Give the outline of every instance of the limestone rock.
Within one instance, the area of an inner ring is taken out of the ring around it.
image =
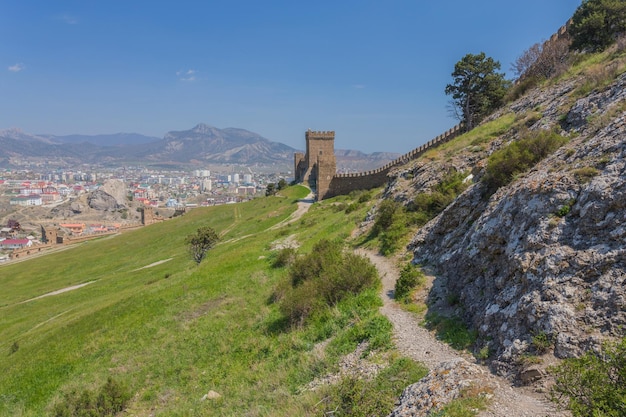
[[[124,208],[125,206],[119,204],[115,198],[103,190],[99,189],[89,195],[88,200],[89,207],[96,210],[103,211],[113,211]]]
[[[438,410],[451,401],[461,396],[463,390],[475,386],[481,386],[484,382],[482,376],[482,369],[462,359],[456,359],[442,364],[438,367],[430,371],[428,375],[416,383],[407,387],[400,396],[399,403],[388,417],[416,417],[427,416]],[[482,389],[489,390],[484,385]]]
[[[113,197],[115,200],[118,206],[127,206],[127,188],[125,184],[122,180],[110,179],[105,181],[105,183],[98,189]]]
[[[532,92],[503,111],[526,112],[542,109],[542,117],[533,120],[528,129],[559,128],[563,135],[571,137],[570,142],[526,173],[488,198],[480,182],[487,154],[478,152],[480,159],[476,160],[465,152],[432,161],[420,161],[398,173],[386,190],[386,196],[408,204],[415,192],[427,189],[446,167],[473,171],[475,183],[415,235],[409,247],[414,253],[414,262],[429,266],[436,276],[430,300],[444,300],[452,294],[458,301],[460,314],[479,334],[478,346],[488,343],[494,352],[494,361],[503,372],[511,369],[521,355],[542,353],[551,349],[558,358],[577,356],[587,349],[594,349],[608,337],[622,337],[626,322],[626,113],[620,110],[626,96],[626,75],[621,75],[613,84],[573,103],[567,104],[567,93],[575,87],[575,80],[549,89]],[[519,132],[509,131],[487,145],[488,153],[516,139]],[[571,107],[566,118],[561,117],[564,104]],[[589,123],[593,118],[602,118],[603,125]]]

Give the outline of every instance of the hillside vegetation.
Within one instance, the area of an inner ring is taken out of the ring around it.
[[[368,208],[369,202],[356,203],[348,216],[340,201],[317,204],[303,218],[291,224],[282,223],[296,208],[295,200],[309,193],[303,186],[285,189],[279,195],[241,204],[193,210],[185,216],[111,238],[94,241],[57,253],[1,268],[0,337],[0,416],[72,415],[72,407],[96,408],[99,398],[121,402],[132,415],[192,416],[197,415],[311,415],[339,406],[349,410],[349,403],[338,394],[305,389],[315,378],[336,372],[339,358],[369,339],[374,361],[392,364],[382,380],[373,381],[368,389],[388,390],[387,397],[376,399],[390,410],[402,387],[424,373],[418,365],[392,365],[398,360],[384,352],[390,348],[390,325],[378,312],[379,300],[376,285],[368,284],[363,291],[337,298],[333,308],[320,308],[298,325],[291,325],[273,296],[279,283],[287,278],[288,269],[275,263],[281,246],[298,243],[297,253],[306,254],[321,240],[344,241]],[[206,225],[221,233],[221,243],[210,250],[198,267],[188,254],[185,238]],[[80,284],[81,288],[37,299],[41,295]]]
[[[556,375],[554,398],[577,415],[624,415],[623,363],[615,359],[623,346],[626,311],[624,246],[626,145],[626,38],[611,35],[612,44],[598,51],[573,51],[561,57],[566,64],[548,78],[535,76],[514,86],[508,103],[485,119],[479,127],[425,154],[422,158],[396,171],[385,192],[386,201],[391,201],[408,215],[423,206],[424,201],[444,204],[425,206],[434,218],[412,235],[413,262],[436,276],[427,298],[427,323],[444,338],[466,336],[464,344],[478,359],[489,364],[495,373],[548,392]],[[445,187],[445,177],[451,173],[464,173],[466,187],[454,200],[431,199]]]

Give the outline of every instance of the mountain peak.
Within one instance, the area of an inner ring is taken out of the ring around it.
[[[209,133],[217,128],[214,127],[203,123],[198,123],[193,129],[192,127],[192,132],[196,133],[200,133],[204,134]]]

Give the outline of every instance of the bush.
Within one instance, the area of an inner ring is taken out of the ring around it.
[[[584,167],[574,170],[573,173],[574,175],[577,180],[582,183],[586,183],[590,181],[591,179],[599,174],[599,170],[593,167]]]
[[[373,233],[377,235],[382,232],[389,229],[396,219],[402,213],[403,209],[400,203],[390,199],[384,199],[380,204],[377,211],[375,220],[373,228]]]
[[[345,213],[348,214],[349,214],[359,209],[360,207],[358,203],[350,203],[345,209]]]
[[[372,196],[372,194],[368,192],[364,192],[366,193],[361,194],[358,199],[358,203],[365,203],[371,200]]]
[[[195,234],[187,236],[186,241],[188,245],[188,249],[194,261],[198,264],[205,258],[207,252],[219,242],[219,235],[212,227],[204,227],[198,228]]]
[[[323,388],[322,395],[324,399],[321,404],[324,408],[320,411],[320,415],[345,416],[380,416],[389,414],[393,409],[396,401],[406,386],[418,381],[427,374],[427,369],[407,358],[401,358],[396,360],[388,367],[384,369],[374,378],[370,380],[362,379],[352,376],[345,377],[336,384]]]
[[[492,193],[500,187],[509,183],[513,180],[515,176],[524,172],[531,168],[538,162],[556,150],[568,141],[567,139],[554,132],[544,131],[540,131],[531,134],[493,153],[489,158],[487,162],[486,172],[482,179],[487,188],[488,193]]]
[[[396,280],[394,296],[397,301],[406,302],[410,301],[409,296],[412,290],[424,282],[424,275],[421,270],[414,265],[410,263],[403,268],[397,281]]]
[[[448,344],[455,349],[459,350],[468,349],[475,343],[477,336],[477,332],[469,329],[468,328],[459,317],[446,317],[435,314],[428,314],[426,318],[426,327],[431,330],[435,330],[438,338]]]
[[[552,400],[570,409],[574,417],[592,416],[601,417],[614,417],[626,415],[626,338],[622,338],[621,342],[604,345],[601,352],[597,353],[589,351],[579,358],[566,359],[559,365],[550,369],[555,378],[555,383],[551,391]]]
[[[294,248],[288,247],[279,250],[276,254],[272,262],[272,267],[279,268],[291,265],[295,261],[296,257],[296,252]]]
[[[315,245],[311,253],[296,260],[291,266],[289,274],[289,285],[285,290],[283,286],[276,298],[280,298],[280,309],[291,325],[301,325],[314,313],[320,311],[326,306],[333,306],[345,298],[375,285],[377,276],[376,269],[367,259],[352,253],[344,252],[341,243],[323,240]]]
[[[104,385],[96,393],[86,389],[81,392],[76,391],[72,391],[64,395],[63,401],[55,405],[53,413],[54,417],[112,417],[123,411],[126,407],[131,397],[129,390],[123,385],[109,377]]]
[[[380,236],[380,252],[386,256],[396,251],[400,246],[403,238],[407,232],[407,218],[404,207],[400,203],[393,200],[383,200],[379,205],[372,231],[372,236]]]
[[[469,185],[463,181],[467,177],[467,173],[457,171],[453,169],[446,173],[438,184],[434,187],[431,192],[421,193],[416,196],[411,206],[411,211],[423,214],[414,218],[419,222],[423,224],[435,217],[451,203],[455,200],[457,196],[463,192]]]
[[[385,256],[391,255],[397,251],[402,244],[403,240],[407,233],[406,216],[398,216],[392,225],[380,235],[380,253]]]

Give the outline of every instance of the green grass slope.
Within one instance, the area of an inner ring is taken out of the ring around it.
[[[110,376],[127,387],[132,396],[128,411],[136,416],[257,415],[305,415],[315,413],[320,393],[299,394],[304,384],[332,369],[340,355],[354,349],[357,343],[375,333],[389,334],[389,326],[378,329],[384,322],[377,311],[378,297],[374,289],[350,298],[299,329],[284,329],[278,307],[269,300],[277,282],[286,275],[286,269],[272,268],[270,243],[293,235],[305,252],[321,239],[345,239],[367,209],[367,203],[348,215],[332,201],[315,204],[301,220],[272,229],[296,210],[296,200],[309,192],[303,187],[290,187],[280,196],[264,198],[241,204],[195,209],[182,217],[117,236],[85,243],[75,248],[0,268],[0,416],[36,416],[52,414],[53,407],[71,390],[97,390]],[[183,240],[200,226],[211,226],[223,235],[221,241],[198,267],[190,258]],[[82,288],[32,300],[50,292],[86,283]],[[315,344],[332,336],[332,342],[321,355]],[[222,394],[218,400],[200,401],[210,389]]]

